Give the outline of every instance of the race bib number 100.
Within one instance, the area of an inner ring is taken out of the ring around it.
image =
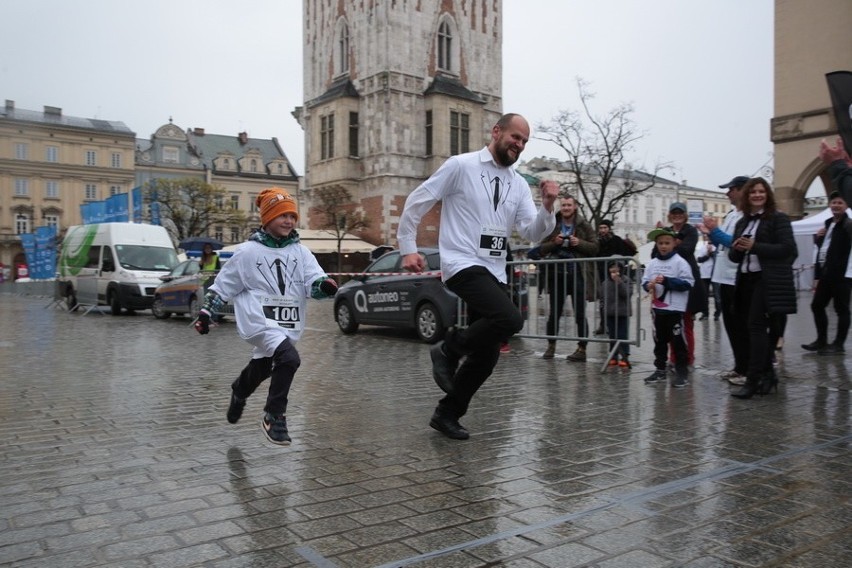
[[[278,327],[295,330],[302,330],[302,324],[300,307],[298,299],[279,296],[265,296],[260,298],[263,311],[268,327]]]
[[[483,226],[480,237],[480,243],[478,252],[479,256],[490,258],[501,258],[506,256],[508,241],[505,228],[501,227],[493,227]]]

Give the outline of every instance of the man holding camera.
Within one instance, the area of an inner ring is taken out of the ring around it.
[[[548,289],[550,296],[550,313],[547,324],[546,331],[548,336],[558,335],[559,323],[567,295],[571,296],[574,316],[576,320],[578,337],[583,338],[588,337],[588,327],[585,314],[586,301],[595,299],[596,287],[595,267],[592,262],[580,263],[568,262],[544,265],[544,286]],[[556,214],[556,226],[551,234],[541,242],[540,251],[542,258],[559,259],[586,258],[595,257],[599,248],[596,234],[591,224],[579,214],[576,199],[571,196],[563,196],[561,200],[560,212]],[[570,362],[586,362],[586,349],[587,341],[580,339],[576,351],[565,358]],[[552,359],[555,355],[556,339],[549,339],[547,348],[543,355],[543,359]]]

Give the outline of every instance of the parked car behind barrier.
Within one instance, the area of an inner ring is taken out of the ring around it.
[[[179,263],[169,274],[159,277],[164,283],[155,289],[152,310],[154,316],[159,319],[167,319],[173,314],[186,314],[195,319],[203,302],[204,294],[215,278],[215,272],[201,272],[198,260],[192,258]],[[226,304],[220,314],[233,314],[233,306]]]
[[[428,343],[434,343],[443,338],[448,328],[456,324],[460,310],[464,320],[464,304],[460,303],[458,297],[447,289],[440,277],[440,260],[438,248],[422,248],[418,250],[426,262],[426,270],[420,274],[404,272],[401,267],[403,257],[398,250],[388,252],[373,262],[362,272],[341,286],[335,297],[334,314],[335,320],[342,332],[348,334],[355,333],[361,324],[414,329],[420,339]],[[525,317],[527,312],[526,278],[513,288],[513,296]]]

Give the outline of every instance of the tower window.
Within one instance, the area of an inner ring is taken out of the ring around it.
[[[338,74],[345,74],[349,72],[349,34],[348,27],[345,22],[341,22],[338,34]]]
[[[334,157],[334,114],[330,114],[320,117],[320,134],[321,156],[321,160],[329,159]]]
[[[439,25],[437,40],[438,64],[438,69],[446,71],[452,71],[452,34],[450,26],[448,22],[444,21]]]
[[[431,110],[427,110],[425,114],[425,143],[426,147],[425,150],[425,154],[428,156],[433,154],[433,114]]]
[[[359,157],[359,146],[358,142],[359,128],[359,116],[357,112],[349,112],[349,157]]]
[[[462,113],[456,111],[450,111],[450,154],[455,155],[469,151],[469,126],[470,114]]]

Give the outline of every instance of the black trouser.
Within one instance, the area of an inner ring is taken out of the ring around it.
[[[749,382],[759,382],[764,373],[772,369],[771,355],[775,345],[770,346],[771,324],[761,272],[740,274],[737,283],[736,308],[742,314],[747,314],[745,324],[747,329],[746,340],[748,348],[748,363],[746,375]]]
[[[734,359],[734,371],[742,375],[747,374],[749,357],[748,346],[748,331],[746,323],[746,312],[738,312],[736,304],[736,287],[728,284],[714,284],[719,287],[721,302],[723,324],[730,344]]]
[[[501,283],[484,267],[474,266],[461,271],[445,282],[446,286],[466,303],[468,325],[466,329],[455,329],[448,333],[445,344],[450,353],[460,358],[465,357],[454,377],[452,394],[448,394],[439,401],[438,411],[447,416],[458,418],[466,413],[472,397],[491,374],[498,360],[500,344],[523,328],[523,318],[507,292],[507,286]]]
[[[688,371],[688,350],[684,334],[684,314],[680,312],[672,312],[653,310],[652,315],[653,321],[655,368],[662,371],[666,370],[666,364],[668,356],[668,347],[671,343],[675,356],[675,368],[677,376],[686,378]]]
[[[559,323],[565,305],[566,297],[570,295],[572,299],[572,307],[577,326],[578,337],[587,337],[587,324],[585,314],[586,303],[584,278],[580,271],[582,265],[576,264],[572,270],[566,270],[562,267],[555,267],[550,270],[556,270],[556,275],[548,274],[547,284],[550,297],[550,312],[546,327],[546,335],[553,336],[558,335]],[[577,344],[581,347],[586,347],[587,341],[580,340]]]
[[[817,284],[811,304],[811,308],[817,332],[817,343],[822,344],[828,344],[828,319],[826,311],[829,302],[833,300],[834,304],[834,309],[837,315],[837,333],[834,343],[841,347],[845,343],[850,325],[850,285],[852,279],[842,278],[838,279],[834,278],[829,279],[821,278]]]
[[[285,414],[287,409],[289,391],[296,371],[301,363],[299,354],[289,339],[285,339],[276,349],[272,357],[252,359],[232,384],[232,389],[237,398],[246,399],[255,391],[262,382],[271,376],[265,411],[275,415]]]

